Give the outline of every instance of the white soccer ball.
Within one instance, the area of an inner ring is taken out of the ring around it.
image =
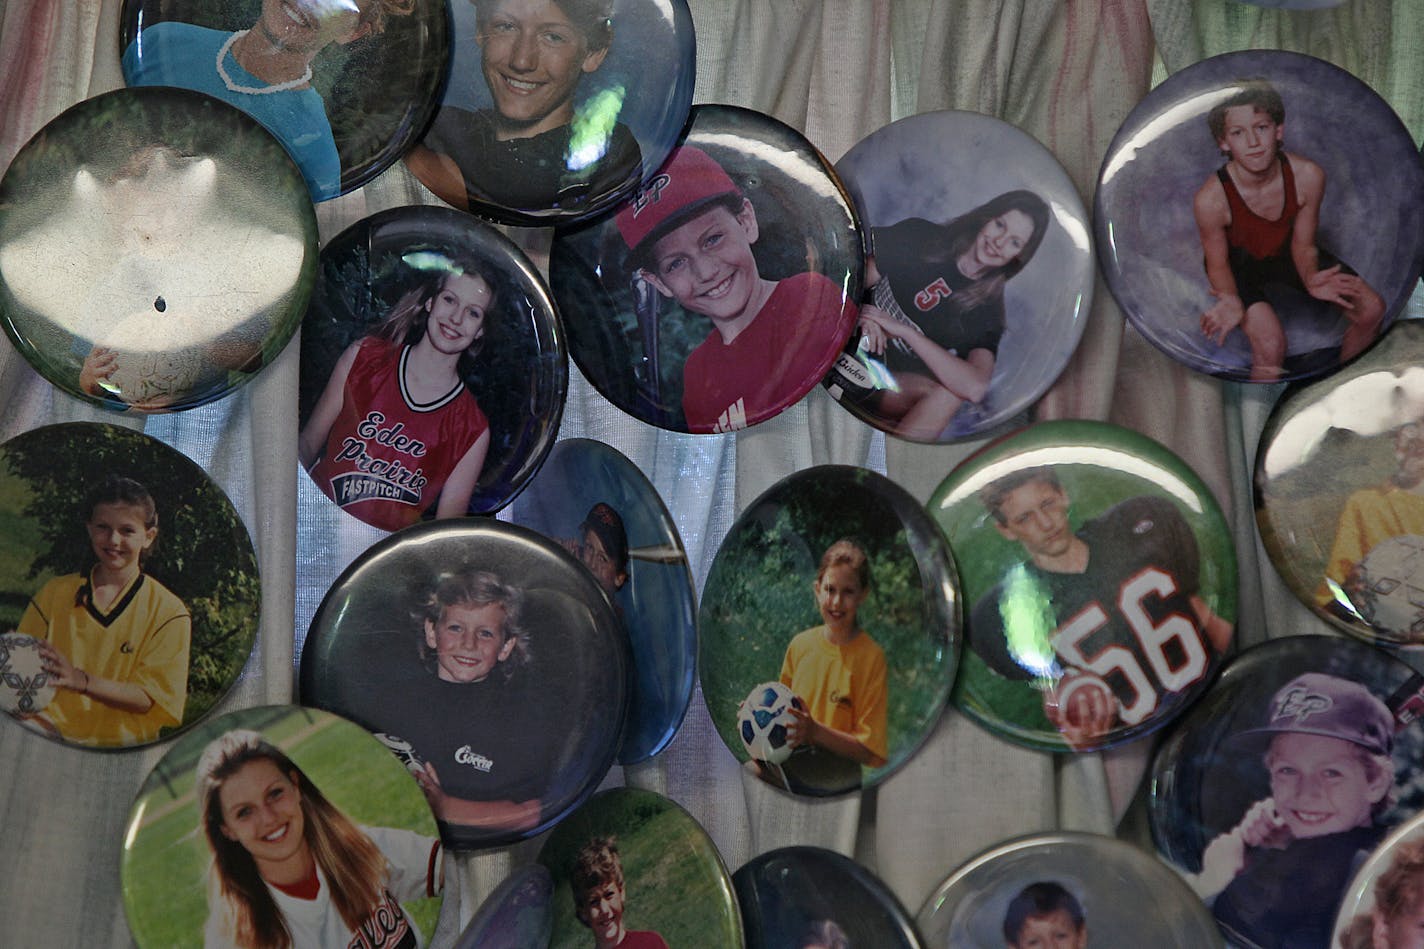
[[[56,690],[44,668],[39,648],[40,641],[28,635],[10,632],[0,635],[0,710],[9,714],[28,715],[43,711],[49,704]]]
[[[802,709],[806,708],[789,688],[777,680],[756,685],[738,708],[738,731],[750,758],[771,764],[779,764],[788,759],[794,750],[788,743],[787,728],[795,720],[790,710],[793,705]]]
[[[1355,597],[1355,602],[1365,620],[1377,630],[1397,639],[1417,641],[1424,640],[1424,537],[1410,534],[1385,539],[1371,548],[1360,565],[1362,590]]]

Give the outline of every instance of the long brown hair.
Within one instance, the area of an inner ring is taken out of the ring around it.
[[[486,266],[474,257],[462,254],[449,259],[441,268],[422,273],[417,284],[404,292],[385,317],[378,322],[370,334],[396,345],[414,345],[426,332],[429,314],[426,307],[441,291],[450,277],[461,275],[478,278],[489,287],[491,296],[485,311],[484,332],[472,341],[460,358],[459,372],[463,375],[469,371],[469,365],[482,349],[491,329],[490,324],[498,299],[494,281],[486,272]]]
[[[1050,220],[1050,211],[1045,201],[1034,193],[1026,190],[1016,190],[1004,193],[944,224],[945,240],[940,244],[926,248],[926,258],[944,263],[955,261],[974,244],[984,226],[993,219],[1012,210],[1017,210],[1029,217],[1033,225],[1033,231],[1023,248],[1010,262],[976,279],[970,285],[949,297],[949,304],[961,311],[971,309],[994,297],[1001,297],[1005,283],[1023,269],[1032,258],[1042,241]]]
[[[226,732],[208,744],[197,763],[195,791],[199,799],[204,831],[214,858],[209,873],[210,907],[220,899],[227,914],[235,943],[248,949],[292,949],[293,941],[284,917],[244,846],[224,834],[220,792],[224,782],[250,762],[266,759],[297,785],[304,822],[304,840],[327,880],[330,900],[349,929],[356,932],[371,910],[383,900],[388,874],[386,859],[371,839],[322,794],[294,762],[257,732],[242,729]]]

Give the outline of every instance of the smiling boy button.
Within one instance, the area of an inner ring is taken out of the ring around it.
[[[585,315],[569,325],[571,351],[585,375],[608,400],[639,419],[672,431],[727,433],[767,420],[792,404],[823,379],[852,330],[862,269],[861,234],[848,198],[822,156],[800,134],[763,114],[725,106],[699,106],[673,155],[611,219],[557,237],[550,259],[551,288],[562,308]]]

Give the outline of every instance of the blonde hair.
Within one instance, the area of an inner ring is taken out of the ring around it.
[[[871,583],[870,568],[868,558],[862,547],[851,539],[843,538],[830,545],[822,556],[816,576],[818,583],[831,566],[846,566],[855,571],[859,583],[862,589],[868,589]]]
[[[225,836],[220,794],[223,784],[250,762],[268,760],[298,788],[304,823],[303,839],[328,882],[331,902],[349,929],[356,932],[371,910],[383,901],[388,875],[386,858],[371,839],[322,794],[290,758],[256,731],[238,729],[227,732],[207,744],[196,766],[195,787],[204,832],[214,858],[209,871],[209,908],[225,914],[234,942],[245,949],[295,949],[284,917],[244,845]]]
[[[467,276],[481,280],[490,290],[490,299],[485,310],[485,331],[476,337],[461,356],[462,363],[471,360],[481,352],[490,327],[489,322],[496,305],[497,297],[494,282],[485,273],[483,263],[469,256],[459,255],[450,260],[440,269],[422,273],[417,284],[402,294],[386,316],[379,321],[370,334],[398,346],[416,343],[426,331],[429,312],[426,307],[444,288],[448,280],[454,276]],[[467,367],[462,366],[461,371],[467,371]]]
[[[414,11],[416,0],[377,0],[359,12],[359,22],[369,24],[373,35],[384,31],[388,17],[409,15]]]

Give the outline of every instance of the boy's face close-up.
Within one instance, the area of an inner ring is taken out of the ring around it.
[[[599,946],[615,946],[623,939],[624,885],[617,880],[604,880],[594,887],[580,894],[576,907],[576,917],[585,925],[589,927]]]
[[[1288,732],[1274,736],[1266,757],[1275,809],[1295,838],[1319,837],[1371,825],[1373,805],[1385,798],[1391,783],[1391,776],[1381,771],[1372,778],[1356,747],[1347,740],[1326,736]]]
[[[735,215],[726,205],[718,204],[695,216],[656,241],[653,247],[653,272],[643,271],[661,294],[673,298],[687,311],[707,316],[715,321],[731,321],[743,316],[756,298],[760,276],[751,248],[758,236],[758,224],[750,202],[745,200]]]
[[[1008,945],[1007,949],[1085,949],[1087,942],[1087,924],[1075,925],[1071,916],[1066,910],[1059,909],[1047,914],[1028,917],[1020,930],[1016,941]]]
[[[1069,518],[1069,501],[1065,492],[1047,481],[1031,480],[1010,491],[998,508],[1004,522],[995,519],[996,528],[1003,537],[1020,543],[1031,557],[1058,557],[1068,552],[1074,539]]]
[[[590,529],[584,531],[583,541],[579,549],[579,558],[609,596],[614,596],[627,580],[627,574],[621,571],[608,552],[602,541],[594,531]]]
[[[425,622],[426,645],[437,653],[437,676],[443,681],[455,683],[475,683],[483,681],[499,664],[510,656],[516,641],[505,634],[507,618],[504,607],[497,603],[483,604],[455,604],[443,606],[438,623]]]
[[[482,71],[501,122],[497,138],[531,137],[568,124],[573,117],[573,96],[583,74],[595,72],[606,57],[607,49],[590,50],[587,41],[557,4],[548,0],[497,0],[475,36],[482,53]]]
[[[350,0],[264,0],[257,27],[267,40],[280,49],[290,52],[316,53],[331,43],[347,44],[368,34],[370,27],[360,21],[361,12],[378,0],[360,0],[359,4]]]
[[[1276,123],[1266,112],[1248,104],[1227,109],[1224,122],[1223,135],[1218,144],[1222,150],[1228,152],[1234,162],[1248,172],[1259,174],[1269,169],[1276,159],[1279,145],[1283,139],[1283,126]]]
[[[1373,949],[1424,949],[1424,896],[1416,895],[1412,905],[1401,910],[1392,918],[1385,918],[1377,909],[1374,915],[1372,938]]]

